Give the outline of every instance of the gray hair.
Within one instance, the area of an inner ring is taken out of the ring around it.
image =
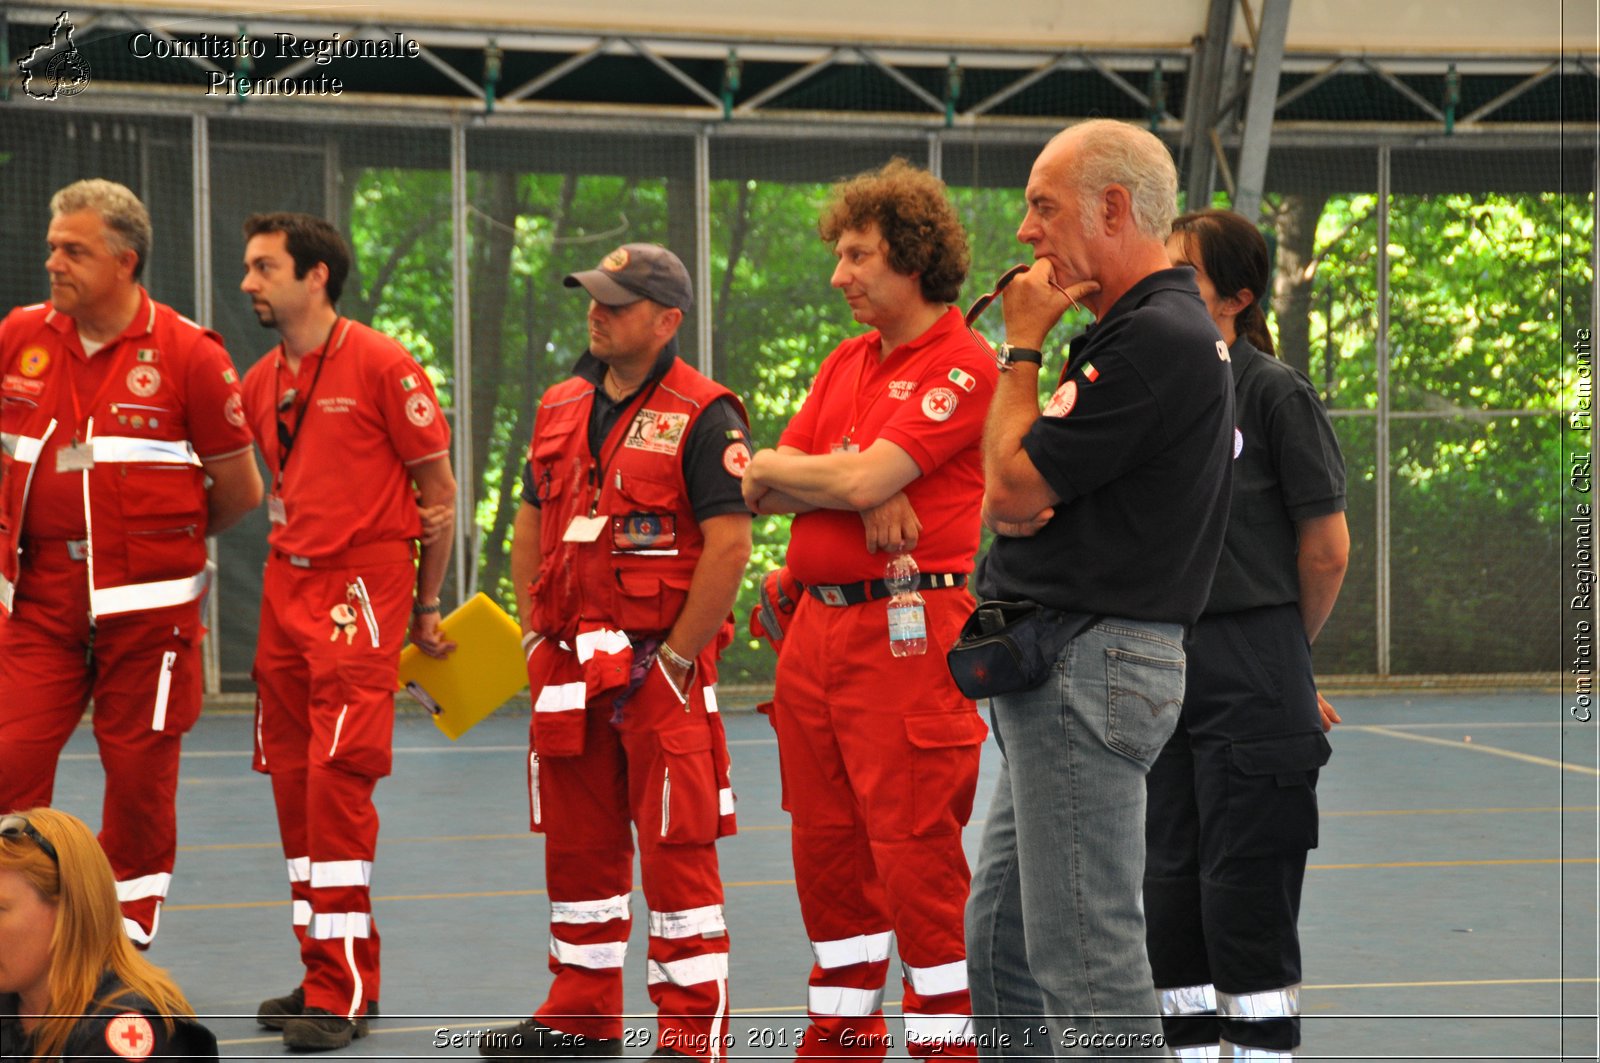
[[[133,275],[136,281],[140,276],[151,248],[152,230],[150,216],[145,206],[130,189],[119,183],[103,179],[85,179],[66,186],[55,193],[50,202],[52,217],[91,209],[100,215],[108,231],[108,240],[115,252],[133,250],[137,257]]]
[[[1078,144],[1072,175],[1081,198],[1085,230],[1092,230],[1096,224],[1099,195],[1112,183],[1123,186],[1129,191],[1135,228],[1142,235],[1165,242],[1176,214],[1177,174],[1171,153],[1154,134],[1126,122],[1098,118],[1070,127],[1057,136],[1072,135]]]

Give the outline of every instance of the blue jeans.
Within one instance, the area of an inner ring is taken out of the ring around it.
[[[967,912],[967,949],[975,1031],[983,1058],[1166,1055],[1146,948],[1141,889],[1145,851],[1146,773],[1177,724],[1183,695],[1185,664],[1180,625],[1106,618],[1070,642],[1041,688],[992,699],[992,720],[1003,758],[997,790],[988,815]]]

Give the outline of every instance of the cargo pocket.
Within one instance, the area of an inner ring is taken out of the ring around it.
[[[1181,657],[1163,658],[1149,656],[1118,647],[1106,649],[1107,704],[1106,743],[1115,751],[1149,767],[1176,728],[1184,692],[1185,662]]]
[[[150,730],[176,735],[187,733],[195,723],[201,710],[202,696],[202,680],[198,669],[199,659],[196,647],[204,632],[197,619],[172,626],[170,636],[162,640],[161,652],[151,657],[153,695],[150,722]]]
[[[390,737],[393,731],[394,693],[397,687],[397,657],[382,660],[359,656],[343,658],[335,666],[337,689],[331,692],[324,713],[332,711],[332,718],[323,729],[313,706],[313,744],[315,758],[352,774],[368,778],[380,778],[389,775],[392,759]]]
[[[1331,757],[1331,746],[1321,731],[1239,741],[1231,743],[1225,835],[1226,854],[1236,857],[1261,857],[1297,854],[1315,848],[1318,843],[1318,815],[1315,788],[1318,771]]]
[[[639,825],[641,830],[651,830],[663,844],[705,844],[716,840],[718,827],[719,789],[712,752],[711,733],[703,720],[696,726],[658,733],[657,739],[660,749],[659,770],[647,798],[650,805]]]
[[[957,833],[970,817],[974,800],[982,744],[988,733],[988,727],[973,709],[958,712],[914,713],[904,717],[906,738],[913,748],[911,771],[913,800],[911,804],[913,837]]]
[[[146,582],[192,575],[198,566],[204,564],[203,528],[204,512],[197,504],[204,496],[200,471],[193,466],[176,464],[142,465],[131,464],[120,467],[119,499],[123,521],[123,540],[130,582]]]

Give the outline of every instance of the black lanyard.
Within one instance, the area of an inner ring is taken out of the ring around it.
[[[281,487],[291,452],[301,430],[313,395],[327,358],[329,346],[341,318],[336,317],[319,354],[312,381],[303,400],[297,401],[292,387],[284,392],[279,398],[276,409],[278,448],[277,473],[274,486],[275,491]],[[291,406],[294,410],[294,430],[290,429],[283,416]]]

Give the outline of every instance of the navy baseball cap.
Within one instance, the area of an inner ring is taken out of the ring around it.
[[[632,243],[623,245],[605,256],[598,268],[566,275],[562,282],[567,287],[583,287],[596,302],[610,306],[623,306],[645,298],[687,313],[693,301],[689,274],[680,259],[670,250],[655,244]]]

